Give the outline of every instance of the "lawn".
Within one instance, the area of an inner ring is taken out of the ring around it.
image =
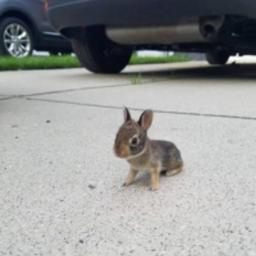
[[[80,64],[76,57],[68,55],[66,56],[33,56],[25,58],[19,59],[14,58],[10,57],[0,57],[0,71],[15,70],[24,70],[47,69],[54,69],[75,68],[80,67]],[[130,65],[142,64],[165,63],[183,62],[191,60],[190,58],[184,55],[178,54],[171,56],[162,56],[152,57],[150,56],[142,57],[135,55],[133,55],[130,61]]]

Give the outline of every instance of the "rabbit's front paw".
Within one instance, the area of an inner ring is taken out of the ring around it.
[[[159,185],[153,185],[155,186],[150,186],[149,190],[152,191],[157,191],[159,189]]]

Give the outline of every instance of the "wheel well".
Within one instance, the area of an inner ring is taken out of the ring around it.
[[[35,40],[36,42],[37,40],[37,36],[36,29],[35,25],[31,19],[31,18],[27,17],[29,16],[20,11],[14,10],[9,10],[1,15],[0,20],[4,19],[5,18],[12,17],[21,19],[24,22],[28,25],[31,30],[32,33]]]

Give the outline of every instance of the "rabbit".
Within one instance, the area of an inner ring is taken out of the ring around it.
[[[153,121],[153,114],[152,110],[145,110],[141,115],[138,121],[133,120],[129,111],[128,108],[124,107],[124,122],[117,132],[114,144],[114,152],[117,157],[127,160],[130,165],[130,170],[125,182],[123,185],[128,186],[133,183],[139,171],[146,170],[150,173],[150,189],[154,191],[159,188],[159,177],[161,173],[165,173],[168,176],[172,176],[183,170],[183,161],[180,152],[176,146],[171,142],[159,140],[152,140],[147,136],[147,132]]]

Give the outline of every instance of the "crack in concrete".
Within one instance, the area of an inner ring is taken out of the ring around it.
[[[244,120],[251,121],[256,121],[256,117],[245,116],[235,115],[216,114],[206,113],[193,112],[175,111],[167,110],[153,109],[153,111],[157,113],[168,114],[176,115],[191,116],[204,117],[213,118],[234,119]],[[110,109],[117,109],[119,110],[123,108],[123,107],[111,105],[96,104],[88,103],[83,103],[70,101],[58,100],[45,99],[35,98],[29,98],[28,96],[27,100],[34,101],[46,102],[50,103],[63,104],[75,105],[80,106],[97,108]],[[136,111],[142,111],[145,109],[139,108],[129,107],[129,109]]]
[[[145,85],[154,83],[167,81],[169,79],[161,79],[157,80],[151,79],[153,80],[149,80],[136,83],[138,84],[127,83],[112,85],[95,86],[85,87],[74,88],[70,89],[60,90],[48,91],[35,93],[29,94],[25,94],[9,95],[8,97],[4,98],[0,98],[0,100],[4,100],[16,98],[22,98],[40,96],[49,95],[66,93],[73,92],[91,90],[97,90],[109,88],[123,87],[141,85]]]
[[[23,97],[40,96],[46,95],[59,94],[73,92],[82,91],[91,90],[102,89],[109,88],[122,87],[129,86],[133,85],[129,83],[126,84],[110,85],[100,86],[84,87],[69,89],[62,90],[48,91],[39,93],[35,93],[31,94],[23,95]]]
[[[18,97],[15,95],[12,96],[2,97],[1,96],[0,101],[3,101],[16,98]]]

